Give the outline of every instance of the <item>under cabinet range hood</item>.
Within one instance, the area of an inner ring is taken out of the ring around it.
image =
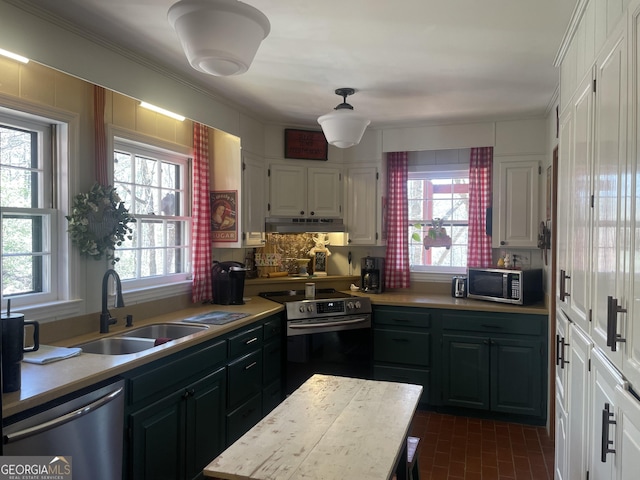
[[[267,217],[265,223],[265,231],[268,233],[305,233],[320,232],[325,233],[342,232],[346,232],[343,219],[339,218],[300,217],[291,218],[287,217]]]

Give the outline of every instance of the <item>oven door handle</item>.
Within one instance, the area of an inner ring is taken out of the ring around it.
[[[337,326],[361,323],[369,321],[369,317],[359,317],[357,318],[332,322],[305,323],[303,324],[293,323],[289,323],[288,328],[293,329],[303,329],[320,327],[331,326]]]

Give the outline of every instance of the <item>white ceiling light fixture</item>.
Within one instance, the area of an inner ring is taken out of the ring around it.
[[[340,104],[331,112],[318,118],[318,122],[321,126],[328,143],[340,148],[347,148],[359,143],[367,126],[370,124],[370,120],[364,116],[354,111],[352,106],[346,102],[346,97],[356,92],[351,88],[340,88],[335,90],[336,94],[343,97],[343,103]]]
[[[168,14],[169,22],[176,32],[189,62],[195,70],[217,76],[228,76],[242,74],[248,70],[262,41],[270,33],[270,23],[267,17],[256,8],[236,0],[182,0],[170,7]]]

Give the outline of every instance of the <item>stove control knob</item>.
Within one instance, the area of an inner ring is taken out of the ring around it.
[[[309,312],[313,312],[313,305],[309,304],[307,307],[307,311]]]
[[[299,312],[302,313],[306,312],[305,311],[305,309],[304,305],[301,305],[299,308]]]
[[[352,310],[354,307],[354,303],[352,302],[347,302],[347,310]]]
[[[361,308],[361,304],[360,301],[356,301],[355,304],[356,309],[360,309]]]

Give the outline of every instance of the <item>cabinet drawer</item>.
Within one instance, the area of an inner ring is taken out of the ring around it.
[[[281,377],[283,368],[283,356],[284,354],[282,346],[282,341],[278,340],[273,342],[265,343],[263,351],[263,384],[268,384]]]
[[[266,322],[263,326],[263,338],[265,342],[271,339],[280,338],[282,334],[283,330],[283,319],[279,316],[275,318]]]
[[[428,328],[431,326],[432,314],[428,309],[398,308],[389,309],[381,308],[375,308],[373,314],[373,320],[375,325],[390,325],[408,327],[415,327]]]
[[[235,410],[227,415],[227,446],[229,446],[260,421],[262,416],[261,402],[262,404],[261,393],[260,392]]]
[[[262,415],[265,416],[278,405],[282,402],[283,398],[283,394],[282,383],[281,379],[278,379],[263,389],[263,408]]]
[[[129,382],[129,402],[133,404],[166,390],[190,377],[224,362],[227,358],[226,353],[227,348],[226,341],[220,341],[211,345],[186,354],[181,352],[169,358],[167,362],[160,361],[154,362],[155,368],[150,369],[142,368],[131,376]],[[172,361],[170,359],[180,356]]]
[[[545,333],[546,317],[536,315],[481,312],[468,313],[460,312],[454,313],[446,312],[442,314],[442,328],[445,330],[454,330],[475,331],[484,333],[534,335],[541,335]]]
[[[249,397],[256,394],[262,390],[262,372],[263,366],[262,355],[262,351],[258,350],[236,360],[228,365],[228,408],[234,408]]]
[[[378,380],[419,385],[423,386],[422,394],[420,399],[420,403],[428,403],[429,399],[430,369],[418,369],[399,367],[393,367],[374,365],[374,379]]]
[[[382,329],[374,329],[374,360],[377,362],[399,363],[422,366],[429,366],[431,354],[431,334],[427,332],[404,331],[400,330]]]
[[[229,337],[228,341],[229,343],[229,358],[233,358],[241,356],[261,346],[263,337],[263,328],[261,324],[259,326],[243,331],[233,336]]]

